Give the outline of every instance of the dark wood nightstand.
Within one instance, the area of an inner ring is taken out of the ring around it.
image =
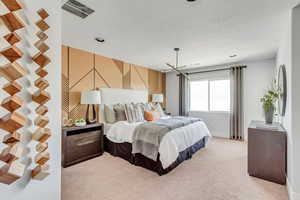
[[[104,128],[103,124],[92,124],[82,127],[64,127],[62,130],[63,134],[62,135],[62,166],[67,167],[80,162],[102,155],[104,151],[104,146],[103,142],[104,138]]]

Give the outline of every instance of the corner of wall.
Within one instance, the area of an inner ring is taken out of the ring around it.
[[[289,180],[287,177],[287,188],[289,200],[300,200],[300,193],[298,193],[294,192],[292,185],[291,185]]]

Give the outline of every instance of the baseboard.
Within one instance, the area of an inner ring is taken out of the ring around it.
[[[300,200],[300,193],[298,193],[294,192],[293,188],[288,179],[287,177],[286,181],[287,179],[286,183],[287,181],[287,187],[289,198],[289,200]]]

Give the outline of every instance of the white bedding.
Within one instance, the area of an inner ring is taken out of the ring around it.
[[[201,121],[189,125],[184,127],[178,128],[171,131],[164,136],[161,142],[159,149],[160,156],[160,160],[164,169],[168,167],[174,162],[175,162],[181,151],[183,151],[205,137],[210,138],[211,135],[205,123]],[[107,138],[113,142],[118,143],[123,143],[125,142],[132,143],[132,138],[134,131],[135,127],[144,122],[130,123],[126,121],[121,121],[109,126],[111,127],[109,129],[106,133]]]

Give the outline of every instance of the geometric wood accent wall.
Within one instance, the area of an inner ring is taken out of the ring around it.
[[[115,88],[138,89],[149,90],[149,102],[151,99],[151,94],[157,93],[161,93],[165,94],[165,73],[164,73],[114,59],[91,53],[86,51],[64,46],[62,48],[62,107],[63,119],[75,119],[84,118],[86,110],[85,106],[80,104],[80,95],[81,91],[102,88]]]

